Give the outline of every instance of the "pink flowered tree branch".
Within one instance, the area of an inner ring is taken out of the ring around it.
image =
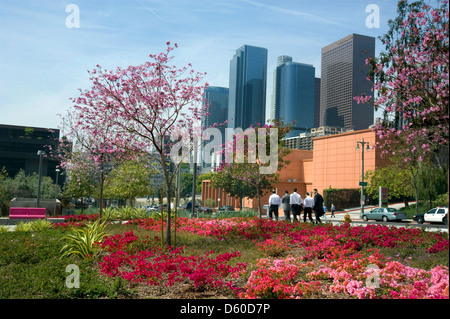
[[[204,74],[193,71],[191,63],[187,67],[178,68],[170,63],[173,58],[171,53],[178,45],[171,46],[167,41],[167,49],[157,55],[149,54],[150,61],[140,65],[124,68],[118,67],[114,70],[106,70],[99,65],[89,73],[92,85],[90,89],[81,91],[80,96],[74,100],[74,108],[79,110],[79,129],[89,136],[94,136],[99,132],[108,132],[106,140],[99,144],[100,157],[106,154],[114,156],[131,153],[145,155],[158,164],[164,177],[168,202],[171,200],[170,190],[180,164],[171,162],[170,151],[173,143],[170,139],[172,132],[182,132],[191,136],[195,125],[200,122],[201,116],[205,114],[207,106],[203,104],[203,93],[207,84],[200,84]],[[170,230],[171,222],[170,205],[168,205],[166,243],[171,245],[171,234]]]
[[[384,122],[374,128],[380,139],[376,146],[382,149],[383,155],[394,153],[403,150],[398,148],[397,140],[402,139],[402,147],[407,144],[406,152],[411,153],[415,156],[405,156],[405,159],[417,158],[421,161],[425,159],[428,154],[441,146],[448,152],[449,126],[449,110],[448,106],[449,84],[449,30],[448,23],[449,19],[448,0],[438,0],[436,7],[432,7],[423,1],[419,1],[409,4],[404,0],[398,2],[398,18],[389,21],[389,32],[381,38],[386,50],[379,57],[366,60],[366,64],[371,66],[371,71],[369,77],[374,83],[372,91],[354,98],[361,104],[373,100],[376,109],[382,109],[384,113]]]

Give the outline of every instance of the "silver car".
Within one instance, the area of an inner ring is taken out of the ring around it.
[[[408,217],[405,213],[393,208],[387,208],[379,207],[374,209],[367,213],[363,213],[361,218],[365,221],[372,220],[382,220],[383,222],[392,221],[400,221],[404,219],[407,219]]]

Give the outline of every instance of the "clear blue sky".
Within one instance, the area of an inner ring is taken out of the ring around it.
[[[280,0],[276,1],[262,0],[75,0],[68,1],[49,0],[0,0],[0,124],[59,128],[60,120],[57,114],[65,114],[70,104],[69,98],[78,96],[78,88],[86,89],[90,87],[87,71],[93,69],[97,63],[112,70],[117,66],[137,65],[146,61],[149,53],[158,53],[165,49],[165,41],[178,42],[179,48],[173,52],[176,57],[175,63],[180,67],[190,62],[196,71],[207,73],[205,81],[214,86],[228,86],[229,74],[229,63],[236,49],[245,44],[268,48],[268,73],[267,100],[269,104],[272,91],[272,77],[278,55],[291,55],[294,61],[313,65],[316,69],[316,76],[320,77],[321,48],[352,33],[378,37],[386,33],[388,20],[396,16],[397,0]],[[367,14],[366,7],[370,4],[376,4],[380,10],[380,28],[367,28],[366,23]],[[80,28],[67,28],[65,19],[72,13],[65,10],[70,3],[79,7]],[[382,50],[381,43],[377,38],[376,51]]]

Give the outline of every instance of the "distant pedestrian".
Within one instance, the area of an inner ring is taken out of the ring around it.
[[[302,198],[301,197],[297,192],[297,188],[295,188],[294,187],[293,192],[290,196],[290,203],[293,213],[293,220],[295,220],[300,221],[300,217],[299,217],[301,209],[302,202]]]
[[[314,194],[314,204],[313,209],[315,213],[316,220],[316,224],[321,223],[320,217],[324,215],[323,207],[324,205],[323,197],[318,193],[317,189],[315,189],[313,190]]]
[[[280,197],[277,193],[276,195],[276,190],[273,190],[273,192],[271,196],[269,198],[269,218],[272,219],[273,219],[273,215],[275,215],[275,220],[278,221],[278,210],[281,200],[280,201]]]
[[[333,203],[331,205],[331,218],[334,217],[335,219],[335,213],[334,215],[335,209],[335,207]]]
[[[323,215],[323,219],[326,219],[326,216],[327,208],[324,204],[323,207],[324,214]]]
[[[285,194],[282,198],[282,203],[284,212],[285,220],[290,222],[291,221],[290,216],[291,207],[290,206],[290,196],[288,190],[287,191],[286,189]]]
[[[306,197],[304,200],[304,213],[303,218],[305,223],[306,221],[307,215],[312,224],[314,222],[312,218],[312,213],[314,202],[313,198],[312,198],[308,192],[306,193]]]

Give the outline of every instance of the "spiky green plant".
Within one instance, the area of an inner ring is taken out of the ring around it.
[[[30,232],[32,227],[32,226],[31,222],[25,222],[21,221],[16,225],[15,230],[15,231],[20,232]]]
[[[107,220],[112,220],[117,218],[116,209],[112,207],[107,207],[103,209],[103,218]]]
[[[31,231],[43,231],[47,229],[49,229],[53,227],[51,222],[47,220],[43,219],[39,219],[34,221],[31,223]]]
[[[94,255],[100,247],[95,243],[101,243],[106,234],[104,230],[107,224],[106,220],[98,219],[92,223],[88,223],[85,227],[77,228],[72,228],[71,233],[60,239],[68,241],[68,243],[62,247],[61,252],[62,253],[61,258],[68,256],[77,255],[84,259]]]
[[[9,227],[7,226],[2,226],[4,225],[0,226],[0,233],[5,232],[9,232]]]

